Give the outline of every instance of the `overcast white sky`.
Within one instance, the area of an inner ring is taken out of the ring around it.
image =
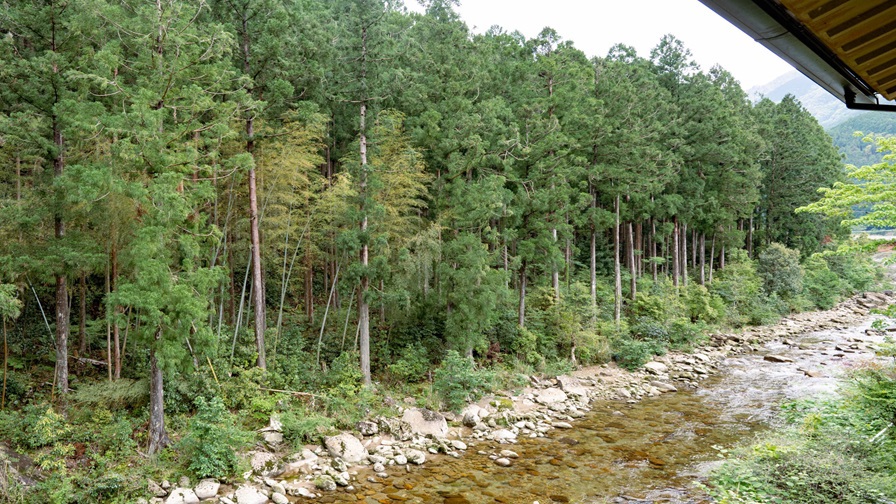
[[[605,56],[610,47],[617,43],[633,46],[641,56],[648,57],[650,51],[664,34],[670,33],[678,37],[693,54],[695,60],[705,71],[717,63],[737,77],[745,91],[753,86],[764,84],[793,69],[789,65],[696,0],[462,0],[457,10],[468,26],[477,33],[482,33],[493,25],[499,25],[507,31],[518,30],[528,38],[534,37],[546,26],[552,27],[566,40],[572,40],[576,46],[590,56]],[[405,0],[409,7],[419,10],[415,0]]]

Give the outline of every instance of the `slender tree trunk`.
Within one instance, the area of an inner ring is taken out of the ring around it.
[[[86,293],[87,289],[86,280],[86,273],[82,272],[79,278],[79,340],[77,356],[82,356],[87,354],[86,325],[86,318],[87,314],[86,305]]]
[[[3,339],[3,351],[4,355],[3,368],[3,373],[2,396],[0,396],[0,410],[5,409],[5,395],[7,383],[8,354],[7,327],[6,317],[2,317]]]
[[[688,276],[687,269],[688,271],[687,264],[688,253],[687,246],[687,224],[683,223],[680,235],[682,251],[681,249],[681,264],[682,284],[685,288],[687,286]]]
[[[359,255],[362,271],[360,280],[359,301],[359,335],[360,361],[363,383],[368,386],[371,382],[370,352],[369,302],[368,298],[369,278],[367,270],[369,259],[368,241],[366,235],[368,226],[367,205],[366,206],[368,175],[367,145],[366,128],[367,100],[366,94],[361,100],[359,115],[359,148],[361,168],[359,184],[360,210],[360,231],[362,235],[362,243]],[[361,57],[361,81],[363,86],[366,81],[367,59],[367,27],[363,26],[361,35],[362,50]]]
[[[753,256],[753,238],[754,224],[753,215],[751,214],[749,221],[749,227],[748,231],[747,244],[748,255],[751,259]]]
[[[261,254],[257,188],[255,164],[251,163],[248,173],[250,216],[250,236],[252,252],[252,290],[254,310],[254,328],[257,353],[257,367],[266,369],[265,333],[266,329],[266,305]],[[243,69],[246,75],[251,75],[251,41],[249,37],[247,12],[244,12],[242,22],[243,38],[242,42],[243,60]],[[246,152],[254,158],[254,112],[250,111],[246,117],[245,125],[247,138],[246,145]],[[250,96],[254,90],[248,89]]]
[[[68,348],[69,326],[69,302],[66,276],[62,273],[56,273],[56,358],[55,383],[60,394],[68,394]],[[57,178],[62,176],[64,170],[63,135],[58,122],[54,119],[53,128],[54,132],[54,143],[59,152],[54,160],[54,174]],[[60,241],[65,237],[66,228],[61,208],[54,217],[55,238]]]
[[[651,218],[650,242],[651,252],[651,260],[652,279],[655,285],[658,279],[658,266],[656,262],[657,252],[656,233],[656,229],[655,220]]]
[[[700,272],[700,285],[705,286],[706,282],[705,253],[705,233],[701,232],[699,236],[699,250]]]
[[[714,263],[715,253],[715,249],[716,235],[714,231],[712,238],[711,245],[710,257],[709,270],[709,275],[708,282],[711,284],[713,280]]]
[[[151,374],[150,393],[150,413],[149,436],[148,454],[152,455],[160,451],[170,444],[170,440],[165,429],[164,408],[164,400],[163,375],[161,370],[158,365],[155,344],[150,352],[150,370]],[[161,338],[161,328],[157,328],[155,340],[157,346]]]
[[[518,323],[519,327],[525,327],[526,296],[527,279],[526,276],[526,260],[523,260],[519,271],[519,294],[518,317]]]
[[[120,339],[120,326],[118,322],[118,315],[122,313],[121,309],[118,305],[113,308],[115,316],[112,325],[112,348],[113,354],[112,358],[113,364],[113,379],[117,380],[121,378],[122,363]],[[117,288],[119,272],[118,271],[118,265],[117,248],[114,242],[111,249],[111,267],[110,290],[115,291]]]
[[[634,237],[633,226],[631,222],[627,222],[628,246],[628,255],[630,267],[630,297],[633,302],[636,298],[637,290],[637,266],[635,260],[635,256]]]
[[[591,225],[590,248],[590,292],[592,308],[597,308],[597,294],[596,255],[596,237],[597,235],[594,224]]]
[[[693,229],[691,234],[692,254],[692,258],[691,265],[694,269],[698,266],[698,233],[696,229]]]
[[[614,243],[614,267],[615,279],[614,302],[614,320],[617,325],[621,322],[622,293],[621,271],[620,254],[620,198],[618,194],[615,199]]]
[[[680,277],[679,238],[679,225],[677,217],[674,220],[673,232],[670,246],[672,254],[672,269],[673,285],[678,288]]]
[[[314,321],[313,285],[313,265],[311,259],[311,247],[305,247],[305,270],[304,287],[305,309],[305,313],[309,323]]]
[[[635,239],[634,248],[637,253],[635,258],[636,260],[636,269],[638,279],[643,275],[644,253],[644,242],[643,225],[640,220],[635,226],[634,233]]]

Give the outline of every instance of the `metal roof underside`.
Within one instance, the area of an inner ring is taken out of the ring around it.
[[[880,110],[896,110],[896,105],[881,103],[880,97],[887,101],[896,98],[896,0],[699,0],[704,4],[789,63],[802,73],[852,108]]]

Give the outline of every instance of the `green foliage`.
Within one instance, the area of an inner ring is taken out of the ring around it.
[[[114,381],[103,380],[92,383],[82,384],[69,396],[73,402],[79,405],[92,408],[103,407],[111,410],[132,409],[137,408],[146,404],[149,397],[148,380],[134,380],[124,378]]]
[[[742,250],[733,250],[724,269],[718,272],[710,287],[710,292],[720,297],[726,303],[726,322],[733,326],[738,327],[748,324],[753,324],[757,325],[770,323],[780,316],[779,307],[770,299],[763,295],[763,281],[757,272],[755,263],[747,257],[746,252]]]
[[[772,243],[760,252],[757,267],[757,272],[762,279],[764,290],[770,295],[775,294],[784,299],[791,299],[803,291],[803,272],[799,262],[800,256],[800,251],[790,249],[779,243]]]
[[[420,342],[416,342],[411,345],[398,352],[399,357],[398,360],[388,366],[389,372],[402,382],[417,382],[423,379],[427,372],[430,370],[431,364],[427,350]]]
[[[725,310],[725,304],[721,297],[715,294],[711,294],[707,288],[697,283],[689,283],[685,289],[683,295],[684,308],[688,318],[693,322],[701,321],[707,323],[715,323],[720,321],[724,318]]]
[[[831,309],[840,298],[840,294],[844,289],[844,283],[836,273],[830,269],[827,262],[818,254],[813,254],[803,265],[805,273],[804,280],[804,287],[806,296],[812,303],[816,307],[820,309]]]
[[[331,364],[330,368],[325,377],[324,382],[330,393],[335,396],[345,398],[351,398],[357,396],[361,390],[362,386],[362,377],[359,365],[359,357],[357,353],[353,352],[344,352],[337,357]]]
[[[494,377],[493,373],[476,367],[472,358],[462,356],[454,350],[449,350],[441,365],[435,372],[433,384],[433,389],[442,399],[447,409],[454,411],[458,411],[469,402],[477,400],[486,392],[491,389]]]
[[[223,401],[217,397],[207,400],[201,397],[196,400],[197,411],[194,417],[190,420],[187,432],[178,447],[185,453],[189,470],[200,478],[207,477],[221,478],[235,473],[239,460],[238,453],[251,439],[252,435],[236,427],[236,419],[225,407]]]
[[[313,411],[303,406],[296,406],[284,410],[280,416],[283,428],[284,439],[292,444],[294,448],[299,449],[306,443],[321,443],[324,437],[332,433],[334,428],[334,420],[328,416]]]
[[[781,432],[770,436],[748,449],[739,450],[712,477],[711,493],[721,502],[740,503],[778,502],[806,503],[854,503],[885,502],[896,497],[896,439],[881,429],[893,420],[894,389],[893,367],[863,369],[855,372],[842,397],[826,400],[803,400],[782,406],[783,416],[790,426]]]
[[[614,361],[620,366],[631,371],[638,369],[653,358],[653,356],[665,354],[665,347],[661,341],[641,339],[627,338],[622,337],[612,341],[612,353]]]

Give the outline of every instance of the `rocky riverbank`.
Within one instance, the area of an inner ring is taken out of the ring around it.
[[[871,310],[895,302],[896,297],[889,293],[866,293],[841,303],[831,310],[793,315],[772,326],[753,327],[736,334],[714,334],[707,345],[691,353],[669,353],[650,362],[641,370],[629,373],[612,365],[594,366],[549,379],[531,376],[529,386],[519,392],[495,395],[470,405],[459,416],[414,408],[403,409],[401,418],[377,418],[359,423],[355,431],[327,438],[323,446],[309,446],[298,453],[283,453],[279,422],[275,419],[260,433],[264,441],[257,450],[246,454],[253,471],[244,475],[244,482],[234,486],[211,480],[204,480],[194,485],[183,477],[176,486],[168,482],[148,482],[149,497],[143,502],[162,503],[215,502],[244,504],[274,502],[279,504],[307,499],[330,503],[347,492],[382,502],[393,502],[382,487],[407,484],[402,477],[413,466],[419,466],[436,457],[462,457],[471,450],[488,457],[498,467],[513,466],[518,460],[512,446],[522,437],[543,437],[552,430],[574,428],[576,420],[588,413],[592,401],[606,399],[636,402],[643,398],[699,386],[700,381],[716,373],[722,360],[730,356],[761,350],[764,344],[774,340],[786,345],[800,346],[788,340],[807,332],[856,326],[867,320]],[[869,342],[857,338],[852,341],[814,350],[833,358],[868,349]],[[787,362],[789,357],[770,353],[763,356],[768,362]],[[803,373],[811,377],[817,370],[807,369]]]

